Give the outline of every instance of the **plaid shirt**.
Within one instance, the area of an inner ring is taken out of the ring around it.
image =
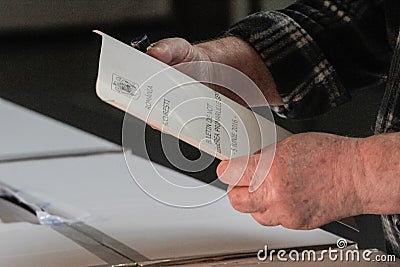
[[[399,33],[400,15],[400,0],[301,0],[283,10],[257,13],[249,16],[235,25],[229,30],[228,35],[235,35],[249,42],[262,58],[272,74],[284,104],[273,109],[282,117],[295,118],[307,118],[323,113],[349,100],[351,91],[366,86],[377,86],[386,83],[385,91],[377,117],[375,130],[376,134],[387,132],[400,131],[400,37]],[[382,215],[382,223],[388,245],[388,251],[400,257],[400,215]]]

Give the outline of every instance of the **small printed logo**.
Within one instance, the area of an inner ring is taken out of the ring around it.
[[[129,97],[132,97],[132,99],[136,100],[140,97],[141,93],[138,84],[131,81],[120,76],[116,74],[113,74],[112,78],[112,82],[111,89],[119,93]]]
[[[339,238],[337,241],[337,246],[339,249],[343,249],[347,247],[347,240],[343,239],[344,238]]]

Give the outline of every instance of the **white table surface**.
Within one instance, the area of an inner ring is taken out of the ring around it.
[[[69,239],[48,227],[44,226],[31,224],[22,222],[18,223],[4,224],[0,222],[0,264],[2,267],[31,266],[58,266],[62,267],[73,266],[89,266],[105,264],[105,262]]]
[[[0,160],[24,158],[29,157],[66,154],[71,153],[79,153],[99,151],[118,150],[118,146],[107,141],[52,119],[7,101],[0,98]]]
[[[287,230],[281,227],[261,227],[250,216],[236,212],[231,207],[226,197],[212,204],[197,209],[184,209],[167,206],[151,198],[140,189],[129,174],[122,154],[81,157],[20,162],[0,164],[0,181],[18,188],[56,206],[70,216],[78,218],[125,244],[151,259],[218,253],[258,250],[266,245],[270,248],[283,248],[310,245],[335,244],[338,237],[322,230],[302,231]],[[151,169],[148,161],[136,156],[129,156],[131,171],[138,177],[145,178],[153,188],[153,192],[163,191],[159,178]],[[223,191],[213,187],[205,187],[205,190],[197,194],[189,192],[164,192],[169,201],[177,200],[190,203],[196,198],[222,195]],[[161,166],[155,165],[164,176],[173,176],[175,182],[194,185],[200,182]],[[24,242],[21,236],[13,239],[14,253],[7,249],[7,253],[17,255],[25,252],[17,248],[20,241]],[[0,247],[0,264],[7,255]],[[0,224],[0,237],[2,227]]]

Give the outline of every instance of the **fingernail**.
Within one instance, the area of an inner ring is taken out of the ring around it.
[[[155,46],[156,43],[151,43],[147,48],[147,50]]]
[[[169,47],[165,44],[161,42],[159,43],[155,43],[148,47],[147,53],[153,56],[158,59],[167,64],[171,62],[172,60],[172,56],[170,52]]]
[[[151,49],[156,49],[160,51],[161,52],[165,52],[165,51],[167,47],[166,45],[161,42],[157,42],[150,44],[150,46],[146,49],[150,50]]]

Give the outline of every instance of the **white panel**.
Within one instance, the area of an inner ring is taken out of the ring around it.
[[[7,183],[31,193],[47,201],[54,199],[65,207],[74,207],[79,210],[76,214],[91,214],[85,220],[89,224],[124,243],[151,259],[228,252],[235,252],[260,249],[267,245],[271,248],[278,248],[309,245],[334,244],[338,237],[322,230],[302,231],[287,230],[281,227],[261,227],[249,215],[238,213],[232,209],[226,197],[215,203],[197,209],[181,209],[168,206],[156,201],[141,191],[129,174],[122,155],[104,155],[80,158],[57,159],[42,161],[13,163],[0,165],[0,181]],[[148,162],[135,156],[130,156],[130,162],[134,168],[135,177],[147,178],[157,190],[159,178],[148,166]],[[184,183],[192,179],[192,184],[201,183],[186,176],[157,165],[158,170],[175,176],[175,182],[180,180]],[[177,201],[190,201],[201,196],[188,194],[174,195]],[[219,189],[209,186],[204,194],[217,195],[223,192]]]
[[[7,101],[0,99],[0,160],[10,159],[33,156],[59,154],[94,151],[119,150],[119,147],[107,141],[62,123],[26,109]]]
[[[8,266],[12,267],[19,266],[57,266],[61,267],[74,266],[89,266],[105,264],[105,262],[67,238],[48,227],[24,223],[0,224],[0,265],[4,267]]]

